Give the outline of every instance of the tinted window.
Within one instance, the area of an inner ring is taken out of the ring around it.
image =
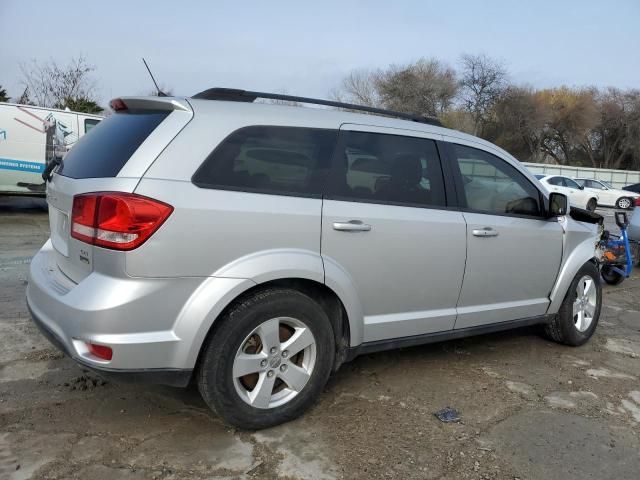
[[[445,206],[444,185],[440,163],[435,142],[430,140],[391,135],[359,132],[343,132],[337,149],[336,168],[331,184],[331,192],[334,196],[373,202],[433,206]]]
[[[576,182],[571,179],[565,177],[563,180],[566,187],[572,188],[575,189],[579,189],[580,187]]]
[[[476,211],[500,214],[510,214],[539,215],[541,211],[540,205],[539,192],[525,176],[507,162],[495,156],[484,151],[460,145],[452,145],[457,165],[461,174],[463,195],[463,200],[468,208]]]
[[[540,180],[541,179],[545,177],[545,175],[543,174],[536,174],[535,177]]]
[[[200,187],[209,188],[227,188],[271,193],[294,194],[321,194],[323,181],[326,175],[335,143],[337,132],[333,130],[287,127],[256,126],[243,128],[231,134],[213,151],[194,175],[193,182]]]
[[[63,163],[58,169],[58,173],[68,177],[77,178],[92,178],[115,177],[132,155],[155,128],[167,117],[170,112],[152,113],[122,113],[114,114],[101,121],[77,142],[64,158]]]
[[[564,183],[562,177],[552,177],[547,180],[548,183],[552,185],[560,186],[564,186]]]
[[[87,133],[101,121],[97,119],[85,119],[84,122],[84,132]]]

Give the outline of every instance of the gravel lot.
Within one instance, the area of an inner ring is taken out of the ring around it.
[[[640,279],[633,277],[617,287],[606,287],[600,325],[591,343],[576,349],[550,343],[530,329],[364,356],[345,366],[333,376],[316,406],[302,419],[255,434],[226,428],[205,406],[196,390],[106,382],[81,368],[51,347],[29,320],[24,298],[29,260],[49,235],[47,219],[42,200],[0,198],[0,459],[0,479],[201,479],[218,478],[361,479],[378,478],[419,479],[637,479],[640,471]],[[461,411],[460,423],[441,423],[432,413],[448,405]]]

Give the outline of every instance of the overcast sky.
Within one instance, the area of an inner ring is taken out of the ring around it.
[[[292,94],[324,97],[351,69],[380,67],[433,56],[456,67],[461,53],[483,53],[504,61],[514,81],[540,87],[562,85],[640,87],[640,0],[540,0],[518,1],[497,0],[381,1],[190,1],[65,1],[0,0],[0,82],[13,97],[21,94],[19,63],[31,59],[64,62],[83,53],[96,68],[95,77],[102,103],[115,96],[146,93],[152,88],[140,58],[146,57],[159,81],[177,94],[189,95],[213,86],[279,91]]]

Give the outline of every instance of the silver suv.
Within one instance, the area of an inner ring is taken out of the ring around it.
[[[542,323],[551,340],[580,346],[594,334],[601,307],[601,285],[594,255],[598,227],[566,216],[567,198],[557,192],[549,197],[537,180],[512,156],[486,141],[407,115],[377,111],[387,116],[252,102],[268,94],[212,88],[191,98],[121,98],[110,103],[114,112],[77,143],[54,172],[46,171],[51,237],[31,262],[27,301],[34,321],[49,339],[78,363],[102,373],[178,386],[196,381],[207,404],[232,425],[253,429],[274,425],[298,417],[320,394],[331,372],[359,354]]]

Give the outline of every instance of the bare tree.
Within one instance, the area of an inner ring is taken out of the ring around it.
[[[507,71],[503,64],[482,54],[478,55],[465,54],[461,58],[462,69],[460,82],[463,107],[471,114],[474,122],[474,134],[481,135],[484,128],[488,122],[491,111],[507,85]]]
[[[520,158],[535,162],[543,162],[547,154],[543,149],[543,145],[549,132],[548,125],[551,119],[551,114],[549,106],[536,91],[529,87],[510,86],[506,88],[494,104],[491,115],[491,121],[484,129],[485,136]]]
[[[433,117],[438,116],[450,108],[457,92],[457,81],[455,71],[446,65],[434,59],[422,59],[406,65],[393,65],[378,75],[374,81],[383,106],[387,108],[410,113],[415,113]]]
[[[539,99],[550,109],[550,119],[547,126],[548,131],[542,145],[543,151],[552,157],[561,165],[576,163],[574,156],[580,149],[581,142],[598,123],[598,114],[594,96],[594,89],[572,89],[564,87],[543,90],[538,92]]]
[[[378,93],[376,84],[376,80],[379,74],[373,71],[361,69],[350,72],[342,81],[340,86],[330,92],[330,97],[337,101],[345,102],[374,107],[379,107],[381,103]]]
[[[592,166],[599,168],[609,168],[620,169],[626,161],[628,167],[638,168],[640,164],[640,106],[640,90],[623,91],[619,89],[610,87],[603,92],[595,91],[596,107],[598,111],[599,120],[595,126],[586,132],[581,145],[588,157]]]
[[[95,84],[90,75],[96,68],[88,63],[84,56],[72,59],[67,65],[60,65],[53,60],[41,63],[34,60],[20,65],[23,86],[27,89],[31,100],[41,107],[64,107],[70,102],[79,100],[96,103]]]

